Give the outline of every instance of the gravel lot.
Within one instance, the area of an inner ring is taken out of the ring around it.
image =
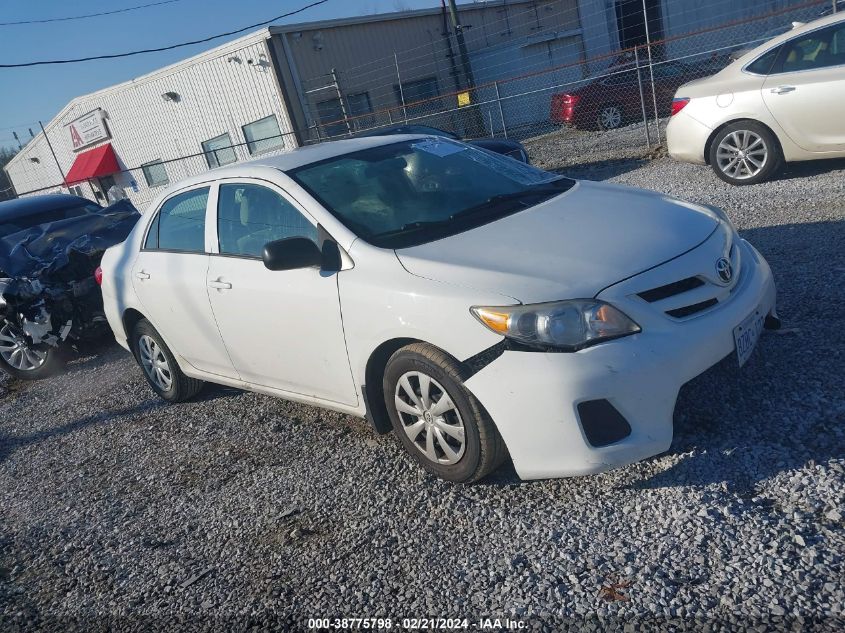
[[[309,617],[427,617],[512,617],[553,630],[585,627],[653,630],[674,621],[680,627],[844,630],[845,482],[845,161],[792,166],[775,183],[730,189],[705,168],[637,156],[598,162],[621,153],[611,137],[602,151],[583,153],[574,137],[551,135],[527,144],[536,163],[582,177],[640,186],[725,207],[740,230],[769,260],[777,278],[784,331],[764,334],[749,364],[740,372],[730,357],[685,387],[676,410],[676,441],[664,455],[601,476],[521,483],[508,466],[481,484],[466,487],[444,484],[415,468],[393,436],[378,437],[364,421],[259,395],[209,386],[197,401],[169,407],[155,399],[128,353],[108,344],[75,361],[64,375],[31,386],[0,379],[0,628],[97,629],[226,628],[264,625],[303,630]]]

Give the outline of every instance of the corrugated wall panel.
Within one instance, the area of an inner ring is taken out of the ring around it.
[[[81,98],[48,125],[47,130],[65,174],[78,154],[73,152],[65,125],[84,113],[101,107],[105,112],[112,137],[110,141],[122,165],[128,168],[139,168],[142,164],[156,160],[167,161],[202,152],[201,142],[227,132],[233,144],[246,143],[241,126],[274,114],[284,135],[284,150],[296,147],[288,113],[275,82],[266,41],[259,40],[236,47],[229,45],[198,60],[194,59],[126,84]],[[43,138],[39,136],[24,149],[8,170],[17,191],[21,193],[60,184],[61,177]],[[116,180],[127,192],[131,200],[142,209],[159,191],[158,187],[149,188],[140,169],[134,169],[129,173],[118,174]],[[201,155],[165,164],[169,179],[173,182],[208,169],[205,158]],[[240,161],[252,158],[244,145],[234,149]],[[175,91],[180,97],[178,102],[164,100],[162,94]],[[90,186],[82,184],[82,194],[92,198]],[[29,157],[38,157],[39,163],[30,162]],[[138,191],[132,191],[132,182],[136,183]]]

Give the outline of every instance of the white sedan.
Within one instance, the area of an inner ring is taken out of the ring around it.
[[[837,13],[796,28],[771,40],[747,53],[715,75],[683,85],[678,90],[672,104],[672,115],[667,130],[667,144],[670,155],[679,160],[710,165],[720,178],[734,185],[755,184],[770,178],[783,162],[845,157],[845,116],[842,111],[845,100],[845,14]]]
[[[193,177],[160,195],[123,245],[108,250],[102,262],[102,287],[107,315],[119,343],[133,352],[153,390],[169,402],[195,396],[205,381],[252,390],[368,418],[379,432],[394,430],[408,451],[427,470],[453,482],[476,481],[509,457],[523,479],[596,473],[668,450],[673,436],[673,409],[680,386],[730,353],[745,363],[763,326],[776,327],[775,288],[769,266],[720,211],[641,190],[569,179],[450,139],[402,136],[361,138],[323,144]]]

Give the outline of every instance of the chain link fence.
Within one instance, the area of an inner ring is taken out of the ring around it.
[[[350,136],[390,125],[426,125],[469,138],[488,137],[520,140],[527,144],[554,136],[568,154],[584,154],[593,143],[604,148],[603,156],[612,158],[614,149],[621,158],[635,151],[647,151],[663,143],[674,94],[682,84],[715,74],[745,52],[792,28],[794,22],[808,22],[833,9],[827,0],[796,3],[774,11],[760,11],[735,19],[729,11],[722,23],[626,48],[587,58],[583,53],[585,43],[572,36],[554,51],[557,57],[577,60],[516,74],[501,73],[498,79],[418,100],[403,98],[400,79],[405,73],[400,62],[383,69],[385,75],[394,74],[400,103],[391,107],[355,115],[355,104],[344,94],[342,72],[314,79],[312,83],[325,82],[308,94],[331,95],[344,116],[333,118],[320,108],[320,100],[310,101],[312,119],[319,122],[310,129],[307,142],[321,142]],[[497,68],[513,67],[506,62],[513,49],[504,48],[474,54],[474,66],[495,75]]]

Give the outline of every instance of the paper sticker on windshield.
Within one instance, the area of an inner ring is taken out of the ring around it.
[[[467,148],[471,150],[465,155],[470,159],[487,167],[501,175],[521,184],[532,185],[547,183],[561,178],[560,175],[542,170],[520,161],[491,151],[477,148]]]
[[[446,141],[427,139],[412,144],[412,148],[420,150],[440,157],[444,157],[459,152],[464,151],[466,148],[460,145]]]

